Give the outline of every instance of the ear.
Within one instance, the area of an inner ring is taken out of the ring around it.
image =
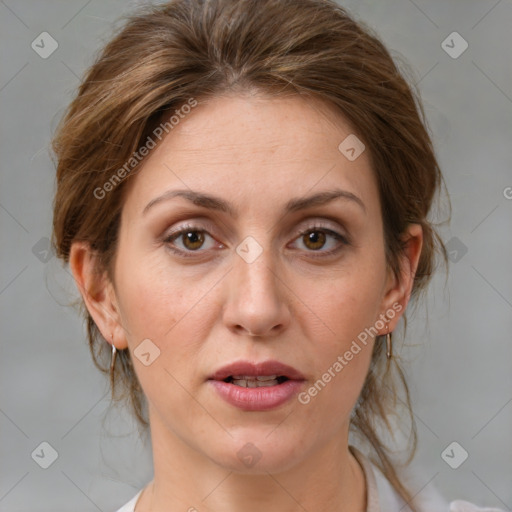
[[[121,324],[119,310],[113,285],[108,278],[107,273],[98,271],[98,264],[97,255],[87,242],[73,242],[70,251],[69,264],[70,268],[88,311],[106,341],[115,344],[116,348],[121,349],[127,348],[125,330]]]
[[[395,314],[390,318],[386,328],[379,334],[383,335],[395,329],[400,318],[405,311],[410,298],[419,261],[423,244],[423,231],[420,224],[409,224],[406,232],[402,235],[402,239],[405,244],[404,252],[400,262],[400,277],[399,280],[389,268],[388,276],[383,303],[383,315],[387,311],[393,311]]]

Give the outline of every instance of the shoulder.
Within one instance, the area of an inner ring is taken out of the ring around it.
[[[412,512],[407,504],[394,489],[391,484],[382,472],[367,457],[354,447],[350,446],[351,451],[361,465],[366,478],[368,493],[367,497],[368,503],[367,512]],[[461,500],[457,500],[449,502],[445,499],[441,495],[431,483],[430,485],[424,487],[422,491],[416,495],[415,502],[416,506],[420,512],[504,512],[504,510],[496,508],[482,508],[469,502]],[[419,481],[415,483],[416,477],[409,476],[403,480],[405,484],[415,488],[421,488]]]
[[[128,502],[116,511],[117,512],[134,512],[136,503],[142,492],[142,488],[140,491],[138,491],[136,495]]]

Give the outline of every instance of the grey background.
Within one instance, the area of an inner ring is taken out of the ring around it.
[[[447,284],[443,271],[435,278],[426,301],[411,320],[404,356],[411,363],[407,366],[420,440],[418,454],[411,467],[421,473],[418,496],[434,485],[448,499],[463,498],[483,505],[512,509],[512,222],[511,134],[512,128],[511,1],[382,0],[377,2],[351,0],[343,3],[355,16],[376,30],[397,59],[404,58],[411,66],[412,80],[418,83],[453,206],[452,224],[441,231],[452,252]],[[92,63],[94,53],[109,38],[116,18],[135,7],[137,2],[107,1],[0,1],[1,31],[0,57],[1,157],[0,213],[1,237],[0,304],[1,309],[0,410],[1,453],[0,511],[114,511],[152,478],[149,440],[138,439],[134,421],[124,410],[110,409],[107,383],[91,363],[84,328],[77,312],[67,305],[77,293],[68,273],[46,249],[51,230],[51,206],[54,190],[54,167],[47,150],[51,135],[85,68]],[[470,456],[458,469],[451,469],[440,455],[453,440],[460,444]],[[45,60],[30,47],[33,40],[45,30],[58,42],[58,49]],[[468,42],[469,48],[454,60],[440,45],[455,30]],[[31,455],[46,440],[59,454],[48,470],[40,467]]]

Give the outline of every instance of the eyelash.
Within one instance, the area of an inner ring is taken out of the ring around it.
[[[341,243],[342,245],[328,251],[312,251],[306,251],[311,253],[310,257],[317,258],[323,258],[331,256],[337,253],[345,246],[351,245],[348,237],[344,236],[337,232],[322,225],[314,224],[299,232],[294,239],[295,240],[307,234],[314,232],[322,232],[331,236]],[[171,233],[164,237],[162,242],[167,243],[170,250],[183,257],[195,257],[195,253],[205,252],[199,249],[196,251],[185,251],[172,246],[172,242],[184,234],[190,232],[206,233],[212,238],[213,238],[208,232],[207,230],[195,225],[187,224],[178,230]],[[321,254],[313,254],[316,252]]]

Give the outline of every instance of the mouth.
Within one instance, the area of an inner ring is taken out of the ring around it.
[[[225,366],[219,369],[211,375],[208,380],[213,380],[222,381],[244,387],[270,386],[280,384],[288,380],[295,380],[300,381],[305,380],[303,374],[292,366],[273,360],[269,360],[263,362],[255,363],[247,361],[238,361]]]
[[[285,376],[270,375],[272,376],[258,376],[254,377],[250,376],[230,376],[222,381],[228,383],[238,386],[246,388],[268,387],[278,385],[291,379]]]
[[[263,411],[275,408],[289,401],[303,387],[305,380],[304,376],[299,371],[292,367],[276,361],[268,361],[260,363],[253,363],[246,361],[239,361],[221,368],[208,378],[209,382],[220,397],[230,404],[245,411]]]

